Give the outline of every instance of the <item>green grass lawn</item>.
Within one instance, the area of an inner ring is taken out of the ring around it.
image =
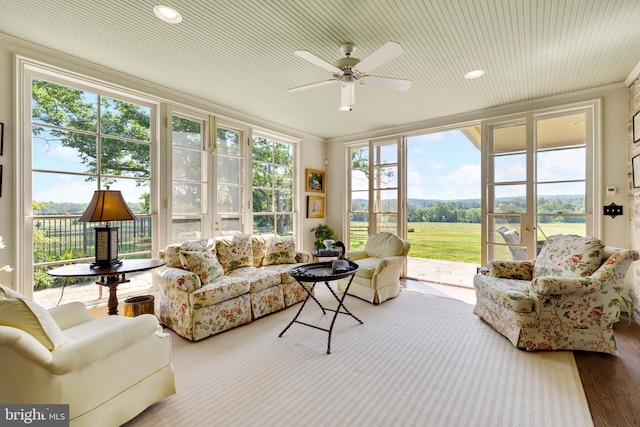
[[[413,231],[406,234],[411,245],[410,256],[420,258],[475,263],[480,264],[480,253],[481,229],[480,224],[456,223],[439,223],[422,222],[408,224],[408,229]]]
[[[410,257],[450,261],[465,262],[480,264],[481,240],[481,224],[451,223],[412,222],[407,224],[409,232],[407,236],[411,246]],[[542,226],[544,232],[547,237],[556,234],[573,234],[584,235],[585,224],[550,223]],[[363,247],[365,242],[358,244],[352,240],[352,248]],[[508,248],[504,247],[505,256],[510,259]],[[538,240],[543,240],[544,236],[540,234]]]

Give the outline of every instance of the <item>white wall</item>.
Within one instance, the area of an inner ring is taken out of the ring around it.
[[[604,217],[602,222],[603,238],[606,244],[621,247],[629,247],[629,190],[627,167],[629,160],[627,140],[628,136],[628,92],[624,84],[620,84],[571,94],[495,108],[462,115],[432,120],[408,125],[384,131],[329,140],[327,144],[327,154],[329,162],[327,172],[331,178],[328,182],[328,224],[341,233],[346,233],[348,225],[345,220],[345,213],[347,209],[347,201],[345,193],[346,181],[345,144],[352,141],[360,141],[392,135],[395,135],[477,121],[494,117],[534,110],[542,109],[597,99],[601,99],[602,125],[602,174],[604,182],[600,183],[600,188],[603,204],[615,203],[623,206],[624,215],[615,218]],[[605,188],[608,184],[617,187],[617,194],[613,197],[606,197]]]

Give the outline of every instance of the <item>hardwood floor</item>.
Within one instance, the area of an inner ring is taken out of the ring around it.
[[[588,352],[573,352],[594,423],[595,427],[613,427],[640,426],[640,325],[635,321],[628,325],[628,317],[624,314],[620,321],[614,327],[617,346],[617,354],[613,355]]]
[[[623,314],[622,318],[614,327],[618,352],[614,355],[600,353],[577,351],[573,352],[595,427],[623,427],[640,426],[640,325],[635,321],[629,324],[627,315]],[[410,279],[402,279],[402,283],[407,289],[439,295],[443,293],[471,304],[475,303],[475,291],[470,288],[465,288],[421,282]]]

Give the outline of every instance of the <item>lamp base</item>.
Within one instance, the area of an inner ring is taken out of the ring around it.
[[[94,269],[101,268],[111,268],[122,265],[122,260],[118,259],[117,259],[112,260],[96,261],[90,264],[90,268]]]

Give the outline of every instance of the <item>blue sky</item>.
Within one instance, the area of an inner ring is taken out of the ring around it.
[[[480,198],[481,193],[480,166],[480,152],[459,130],[454,130],[411,137],[407,139],[407,176],[408,198],[449,200],[456,199],[471,199]]]

